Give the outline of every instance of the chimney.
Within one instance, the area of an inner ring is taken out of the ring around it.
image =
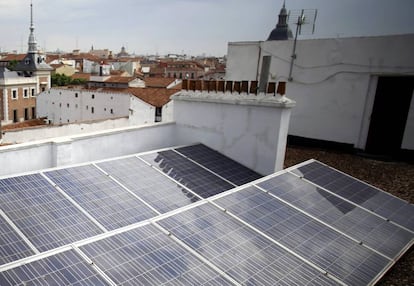
[[[263,56],[262,65],[259,82],[259,93],[266,93],[269,75],[271,60],[271,56]]]

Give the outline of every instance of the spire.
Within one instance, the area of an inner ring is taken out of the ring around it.
[[[278,16],[278,22],[276,26],[272,31],[267,40],[269,41],[272,40],[286,40],[293,37],[292,33],[289,28],[288,25],[287,21],[288,19],[288,15],[285,4],[285,0]]]
[[[33,21],[33,5],[31,0],[30,5],[30,32],[28,42],[28,51],[24,59],[18,63],[14,69],[15,71],[19,71],[24,72],[24,76],[31,76],[33,72],[40,71],[50,71],[54,69],[47,64],[46,64],[45,60],[45,56],[39,53],[37,47],[37,43],[35,39],[34,32],[35,27]]]
[[[34,32],[35,26],[34,28],[33,19],[33,5],[31,0],[30,6],[31,12],[30,17],[31,15],[30,24],[30,31],[28,43],[28,53],[36,53],[37,51],[37,43],[35,39]]]

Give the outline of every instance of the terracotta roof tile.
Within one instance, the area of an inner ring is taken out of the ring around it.
[[[72,75],[71,78],[74,79],[83,79],[89,81],[90,79],[91,74],[87,73],[76,73]]]
[[[115,76],[111,76],[106,80],[104,81],[107,83],[128,83],[135,79],[134,77]]]
[[[26,54],[9,54],[0,60],[3,62],[6,62],[15,60],[17,61],[21,61],[25,58]]]
[[[175,79],[173,78],[161,78],[149,77],[144,79],[147,88],[148,87],[160,87],[165,88],[175,81]]]

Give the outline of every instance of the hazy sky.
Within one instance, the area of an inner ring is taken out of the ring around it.
[[[39,46],[50,51],[58,49],[68,51],[78,48],[87,52],[93,44],[95,49],[107,48],[117,53],[124,44],[129,53],[146,54],[184,53],[194,55],[208,55],[221,56],[227,54],[227,43],[237,41],[251,41],[266,40],[269,34],[276,24],[276,19],[284,0],[55,0],[33,0],[34,10],[35,34]],[[286,9],[318,9],[315,37],[335,37],[414,33],[414,0],[286,0]],[[0,0],[0,50],[26,52],[30,19],[30,0]]]

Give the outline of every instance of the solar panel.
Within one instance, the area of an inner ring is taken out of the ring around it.
[[[276,196],[305,212],[355,239],[393,259],[399,256],[400,252],[405,250],[406,247],[414,237],[414,234],[375,215],[356,205],[350,203],[289,173],[288,173],[269,179],[257,185],[260,187],[269,191]]]
[[[10,269],[0,273],[0,285],[4,286],[27,285],[97,285],[109,285],[95,271],[72,250],[61,253]]]
[[[176,285],[233,285],[221,275],[210,268],[175,242],[153,225],[146,225],[141,227],[101,240],[79,247],[83,252],[118,285],[163,285],[167,284]]]
[[[46,172],[45,174],[83,208],[107,229],[111,230],[144,220],[155,216],[158,214],[145,204],[103,173],[98,169],[92,165],[84,165],[86,166],[75,167]]]
[[[222,177],[236,185],[242,185],[249,182],[253,181],[262,177],[261,175],[233,160],[210,148],[202,144],[195,144],[197,145],[188,146],[175,149],[178,152],[202,165],[207,168],[218,174]]]
[[[262,231],[283,245],[287,247],[339,279],[349,285],[366,285],[374,281],[378,274],[389,266],[391,260],[367,248],[355,241],[334,230],[258,189],[251,187],[216,200],[218,204],[248,223]]]
[[[168,177],[162,174],[135,157],[121,159],[108,161],[96,164],[101,168],[114,177],[131,191],[149,204],[161,213],[164,213],[192,203],[200,199],[192,192],[180,186]]]
[[[394,262],[414,244],[414,232],[409,230],[412,219],[412,205],[315,161],[310,161],[258,180],[258,175],[206,146],[198,145],[156,151],[93,163],[0,179],[0,285],[141,285],[312,285],[363,285],[375,283]],[[233,188],[250,180],[257,180],[238,188]]]
[[[34,254],[34,252],[24,241],[12,227],[6,222],[4,218],[0,216],[0,265],[29,256]]]
[[[0,180],[0,207],[4,212],[39,251],[49,250],[79,240],[101,233],[102,231],[79,210],[72,204],[39,174],[34,174],[4,179]]]
[[[292,172],[338,195],[359,205],[384,217],[396,223],[409,229],[414,232],[414,205],[409,203],[360,181],[319,162],[314,161],[291,170]]]
[[[187,159],[173,151],[170,150],[164,151],[140,156],[142,159],[161,170],[169,176],[184,185],[203,198],[209,197],[230,189],[234,187],[233,185]]]
[[[243,285],[337,285],[336,282],[308,264],[249,228],[217,208],[208,204],[204,204],[162,220],[157,223],[169,231],[236,280]]]

